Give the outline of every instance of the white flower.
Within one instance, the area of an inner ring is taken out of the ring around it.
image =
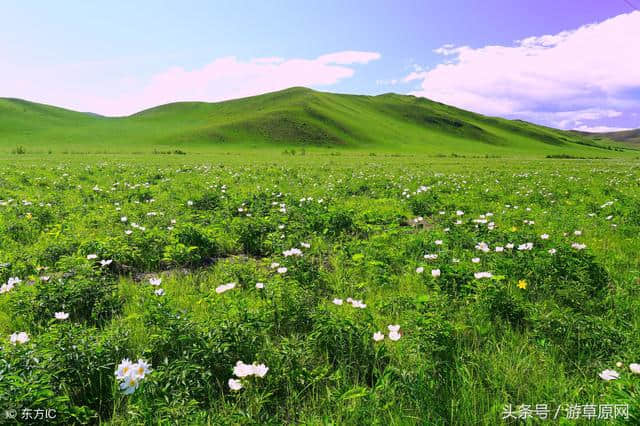
[[[577,243],[573,243],[572,242],[571,247],[577,250],[581,250],[585,248],[586,248],[586,244]]]
[[[240,380],[231,378],[228,381],[228,385],[231,390],[233,391],[237,391],[243,388],[243,386]]]
[[[13,333],[10,337],[10,341],[14,346],[18,343],[23,344],[29,341],[29,337],[27,333],[25,332],[15,332],[17,333]]]
[[[162,288],[159,288],[154,291],[154,292],[156,296],[162,296],[166,293],[165,292]]]
[[[256,289],[263,289],[264,287],[264,283],[258,282],[257,282],[255,286]]]
[[[341,305],[343,304],[343,300],[338,298],[334,298],[332,302],[333,304],[337,305]]]
[[[362,303],[362,300],[352,300],[351,305],[355,308],[359,308],[363,309],[366,308],[366,304]]]
[[[118,365],[114,374],[118,380],[122,380],[127,377],[131,375],[132,368],[133,364],[128,358],[122,360],[120,364]]]
[[[55,319],[60,320],[65,320],[69,318],[69,314],[61,311],[62,312],[55,312],[54,317]]]
[[[582,235],[582,231],[580,230],[575,230],[574,233],[574,235],[578,236]]]
[[[387,327],[390,332],[398,332],[400,328],[400,326],[398,325],[388,325],[388,327]]]
[[[123,221],[123,223],[127,222],[128,218],[126,216],[122,216],[120,219],[122,223]]]
[[[271,263],[270,268],[273,269],[277,268],[281,265],[280,264],[276,262],[272,262],[274,263]]]
[[[432,277],[436,278],[439,277],[440,277],[441,273],[440,269],[434,269],[431,271]]]
[[[434,244],[435,243],[437,245],[442,245],[443,241],[441,240],[435,240]]]
[[[491,272],[475,272],[474,275],[475,279],[489,278],[493,277],[492,276]]]
[[[132,367],[132,374],[134,374],[136,378],[140,379],[144,379],[151,371],[150,366],[147,362],[141,359],[138,359],[137,363],[133,364]]]
[[[188,200],[187,203],[188,206],[193,206],[193,204],[194,204],[192,200]]]
[[[236,365],[233,370],[233,374],[238,377],[243,378],[241,377],[246,377],[254,374],[254,369],[253,365],[243,363],[242,361],[237,361]]]
[[[4,285],[0,286],[0,294],[6,293],[10,291],[14,288],[14,285],[12,284],[6,283],[8,284],[2,284]]]
[[[401,334],[396,331],[391,331],[389,334],[389,339],[393,341],[396,341],[400,339],[401,338]]]
[[[477,258],[473,258],[471,259],[472,263],[479,263],[481,259],[476,257]]]
[[[126,235],[131,235],[133,231],[131,230],[126,230],[124,231]]]
[[[629,366],[630,371],[635,374],[640,374],[640,364],[636,363],[631,363]]]
[[[123,394],[128,395],[133,394],[138,387],[139,386],[139,382],[136,378],[132,376],[127,376],[129,377],[125,377],[124,381],[120,383],[120,388],[123,392]]]
[[[479,242],[475,247],[476,249],[486,253],[490,251],[489,245],[483,242]]]
[[[257,364],[253,364],[254,375],[261,378],[265,376],[269,369],[269,368],[264,365],[266,364]]]
[[[289,270],[285,267],[280,267],[277,269],[277,273],[280,274],[284,274]]]
[[[97,255],[95,254],[90,254],[85,257],[89,260],[92,260],[97,258]]]
[[[514,248],[514,244],[512,243],[507,243],[505,246],[505,248],[509,249],[513,249]]]
[[[529,242],[522,244],[519,245],[517,249],[521,251],[530,250],[532,250],[533,246],[533,243]]]
[[[7,285],[14,286],[12,285],[18,284],[22,282],[20,278],[16,277],[10,277],[7,282]]]
[[[162,280],[161,278],[153,277],[149,279],[149,283],[154,286],[158,286],[161,284]]]
[[[220,294],[232,289],[235,288],[236,284],[237,283],[231,282],[233,283],[228,283],[217,287],[215,290],[217,294]]]
[[[112,263],[112,259],[108,259],[106,260],[101,260],[100,263],[102,267],[110,265]]]
[[[614,380],[619,378],[619,373],[614,370],[608,369],[606,369],[599,374],[599,377],[606,381],[609,381]]]
[[[379,332],[374,333],[373,336],[373,340],[377,342],[383,340],[384,338],[384,334],[378,331]]]
[[[297,248],[290,248],[292,249],[283,251],[283,255],[286,257],[293,256],[302,256],[302,254],[303,254],[301,250]]]
[[[554,248],[551,249],[550,250],[549,248],[548,253],[553,255],[554,254],[558,251]]]
[[[417,267],[416,269],[416,273],[421,274],[424,272],[424,267]]]
[[[547,234],[543,234],[539,237],[544,240],[545,240],[549,239],[549,235]]]
[[[424,257],[425,259],[430,260],[434,260],[438,258],[438,255],[436,254],[425,254]]]
[[[504,251],[504,247],[500,246],[496,246],[495,248],[495,252],[502,252]]]
[[[300,244],[303,248],[307,248],[307,249],[311,247],[312,246],[308,243],[302,242]]]

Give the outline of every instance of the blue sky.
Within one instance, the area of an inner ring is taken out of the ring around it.
[[[303,85],[334,92],[377,94],[391,91],[416,94],[487,114],[525,119],[558,127],[595,129],[640,127],[640,76],[638,60],[629,60],[629,49],[640,44],[640,14],[623,0],[451,1],[319,1],[151,2],[16,1],[3,3],[0,19],[0,58],[0,96],[16,97],[109,115],[123,115],[164,102],[183,100],[215,101],[273,90],[290,85]],[[613,62],[613,53],[621,57]]]

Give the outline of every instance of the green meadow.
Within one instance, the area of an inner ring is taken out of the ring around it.
[[[355,96],[292,90],[217,104],[185,103],[166,105],[123,118],[105,118],[17,100],[0,100],[0,419],[39,423],[38,419],[20,417],[43,409],[52,424],[301,424],[486,425],[509,424],[637,424],[640,420],[640,164],[638,152],[626,146],[520,122],[485,117],[422,99],[399,95]]]

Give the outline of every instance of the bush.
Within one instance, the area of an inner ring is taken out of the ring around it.
[[[115,291],[115,283],[105,277],[72,276],[74,277],[52,279],[48,282],[39,281],[30,287],[23,287],[16,291],[15,301],[12,308],[14,315],[29,319],[38,325],[43,326],[51,322],[54,317],[55,312],[63,311],[68,313],[73,321],[84,322],[94,325],[103,325],[116,313],[121,310],[122,304]]]
[[[332,367],[343,372],[344,376],[352,385],[361,384],[372,386],[381,375],[389,361],[384,345],[376,345],[371,336],[376,329],[366,317],[354,320],[329,310],[325,311],[321,310],[314,315],[314,325],[310,337],[314,343],[315,349],[321,353]]]

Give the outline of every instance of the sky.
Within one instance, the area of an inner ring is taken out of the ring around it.
[[[389,92],[421,96],[484,114],[521,119],[560,128],[602,131],[640,127],[640,9],[640,0],[548,0],[336,1],[332,0],[280,1],[112,1],[108,2],[3,0],[0,15],[0,94],[109,116],[128,115],[152,106],[177,101],[222,101],[301,85],[329,92],[374,95]]]

